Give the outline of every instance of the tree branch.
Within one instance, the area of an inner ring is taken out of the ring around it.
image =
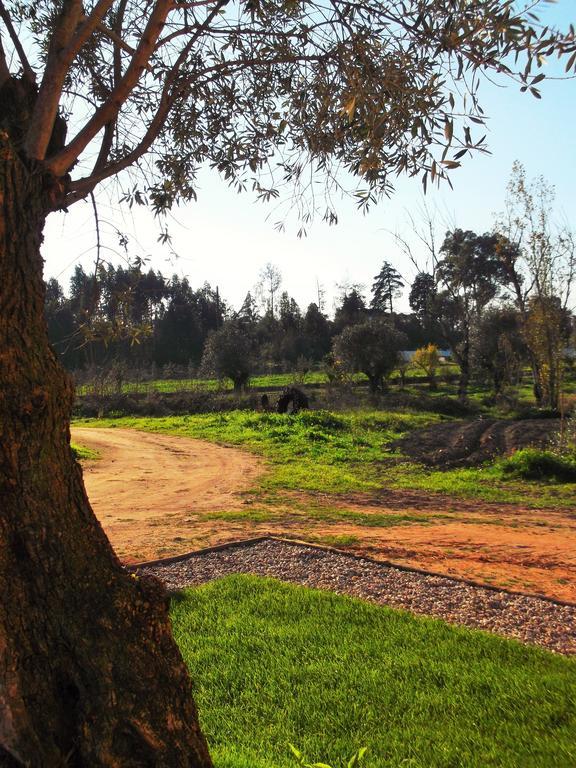
[[[115,42],[113,54],[113,87],[117,86],[121,79],[122,75],[121,56],[120,51],[126,47],[121,44],[121,39],[124,16],[128,0],[121,0],[113,27],[113,31],[114,37],[110,38]],[[116,124],[115,119],[105,125],[102,141],[97,159],[94,165],[93,172],[94,173],[102,169],[106,164],[113,143]],[[133,54],[134,50],[130,49]]]
[[[113,0],[98,0],[90,15],[85,17],[81,0],[65,0],[54,34],[51,40],[44,74],[35,106],[25,144],[28,155],[38,160],[44,159],[53,129],[66,76],[72,62],[81,48],[100,23],[103,17],[112,5]]]
[[[1,35],[0,38],[0,89],[6,81],[10,79],[11,75],[10,71],[8,67],[5,55],[4,48],[3,50]]]
[[[105,166],[111,149],[113,144],[116,122],[114,119],[105,125],[101,144],[98,156],[94,165],[93,172],[94,173],[98,171]]]
[[[104,147],[106,140],[106,131],[102,144],[98,159],[90,176],[73,182],[71,186],[71,193],[67,196],[66,204],[70,205],[92,192],[98,183],[118,173],[138,161],[148,150],[158,135],[164,125],[166,118],[178,94],[171,89],[189,52],[200,36],[213,20],[223,6],[227,4],[228,0],[220,0],[206,18],[204,22],[195,32],[180,53],[166,78],[162,92],[158,109],[143,138],[136,148],[122,159],[102,168],[102,163],[105,162]],[[181,89],[187,84],[182,82]]]
[[[0,17],[3,21],[9,34],[11,40],[17,52],[23,69],[24,75],[28,80],[34,83],[36,82],[36,76],[28,61],[27,57],[24,50],[17,33],[12,23],[12,21],[8,12],[4,5],[3,0],[0,0]],[[2,68],[0,65],[0,77],[3,76]],[[4,58],[3,51],[2,52],[2,58]]]
[[[158,0],[155,7],[143,32],[135,53],[122,79],[116,86],[105,103],[97,110],[86,124],[68,145],[46,163],[48,169],[57,176],[65,174],[75,162],[81,153],[104,126],[111,121],[116,119],[120,109],[139,80],[142,73],[146,68],[150,57],[154,50],[158,38],[164,27],[166,19],[173,6],[172,0]]]

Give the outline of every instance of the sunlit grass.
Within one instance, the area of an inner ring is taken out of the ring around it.
[[[426,426],[439,420],[436,415],[378,412],[331,413],[324,411],[305,411],[295,415],[236,411],[232,412],[161,418],[127,418],[78,421],[77,425],[97,425],[101,427],[126,427],[203,439],[227,445],[237,445],[267,457],[271,463],[271,470],[263,480],[264,487],[271,490],[279,488],[299,490],[337,492],[376,490],[382,486],[380,462],[383,458],[383,450],[389,442],[411,429]]]
[[[216,768],[289,768],[295,764],[288,751],[288,741],[297,745],[311,761],[322,760],[339,767],[360,746],[368,747],[365,768],[490,768],[558,768],[576,765],[576,662],[511,641],[327,593],[249,576],[234,576],[188,591],[175,599],[171,608],[175,637],[192,674],[202,727],[209,741]]]
[[[75,443],[71,443],[71,448],[74,454],[75,458],[79,461],[96,460],[100,458],[100,455],[98,451],[86,447]]]
[[[77,393],[81,395],[94,391],[113,392],[120,392],[124,394],[155,392],[168,393],[184,391],[215,391],[223,389],[229,391],[233,389],[232,381],[228,379],[221,380],[205,378],[167,378],[135,381],[123,381],[119,383],[112,380],[104,382],[96,382],[77,386]],[[271,388],[325,384],[329,381],[326,372],[322,370],[313,370],[305,372],[297,372],[260,374],[252,376],[250,380],[250,386],[256,388]],[[441,379],[445,375],[455,375],[458,371],[458,366],[449,363],[442,366],[437,376]],[[411,365],[405,372],[405,379],[422,378],[423,371]],[[367,382],[366,376],[361,373],[350,375],[350,381]],[[399,374],[396,372],[391,375],[392,380],[399,378]]]

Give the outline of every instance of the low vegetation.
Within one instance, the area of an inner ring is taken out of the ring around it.
[[[288,745],[293,742],[311,763],[321,760],[335,767],[344,766],[356,748],[367,746],[364,768],[446,768],[451,765],[472,768],[554,768],[576,764],[576,662],[512,641],[331,594],[249,576],[235,576],[182,592],[173,600],[172,615],[175,636],[195,682],[195,698],[217,768],[290,768],[295,762]]]
[[[283,491],[306,491],[330,493],[377,492],[384,488],[407,488],[499,502],[513,502],[536,507],[576,506],[574,486],[563,477],[553,484],[516,476],[508,470],[506,461],[498,461],[477,468],[442,470],[426,467],[391,449],[389,444],[407,432],[442,421],[438,414],[376,411],[354,411],[346,412],[310,411],[292,415],[237,411],[231,412],[160,418],[122,418],[78,421],[79,426],[124,427],[203,439],[226,445],[241,446],[267,458],[271,469],[263,480],[263,488],[268,494]]]
[[[79,461],[95,460],[99,458],[99,453],[92,449],[71,442],[71,448],[76,459]]]
[[[528,448],[516,452],[501,463],[502,471],[508,475],[528,480],[561,482],[576,482],[576,452],[573,456],[560,454],[549,450],[539,450]]]

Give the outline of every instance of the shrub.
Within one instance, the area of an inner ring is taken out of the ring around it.
[[[336,364],[351,372],[362,372],[368,377],[371,392],[387,391],[387,380],[397,365],[400,355],[400,350],[406,347],[407,341],[406,336],[394,328],[387,320],[379,318],[372,318],[364,322],[346,327],[333,341],[333,357]]]
[[[429,387],[432,391],[437,389],[436,372],[440,364],[440,357],[438,349],[436,345],[430,343],[425,347],[421,347],[415,351],[413,359],[413,364],[423,370],[429,381]]]
[[[201,366],[201,370],[207,374],[214,374],[221,380],[227,378],[232,379],[235,393],[240,393],[247,387],[253,367],[251,344],[243,330],[232,322],[228,322],[221,328],[211,333],[205,344]]]
[[[576,456],[570,456],[560,455],[548,450],[540,450],[532,448],[526,448],[516,452],[502,462],[502,470],[508,475],[528,480],[550,480],[558,482],[576,482]]]

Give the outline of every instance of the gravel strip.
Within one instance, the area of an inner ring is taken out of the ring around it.
[[[502,591],[469,585],[450,578],[403,570],[368,559],[360,559],[341,553],[269,539],[244,545],[234,545],[218,551],[194,554],[179,562],[141,567],[138,572],[153,574],[163,581],[170,590],[201,584],[232,573],[246,573],[277,578],[281,580],[350,595],[388,606],[405,609],[413,613],[440,618],[448,622],[488,631],[568,655],[576,654],[576,607],[558,604],[536,597],[516,595]]]

